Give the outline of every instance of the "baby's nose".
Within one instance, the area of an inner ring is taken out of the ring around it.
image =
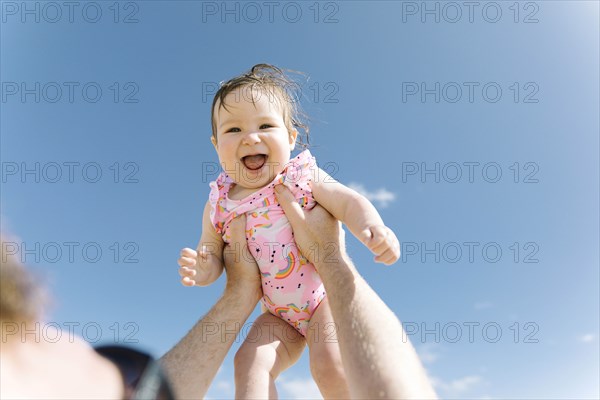
[[[260,142],[260,136],[258,132],[251,132],[244,136],[244,143],[247,144],[255,144]]]

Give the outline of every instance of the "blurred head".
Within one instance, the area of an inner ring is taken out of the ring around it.
[[[51,324],[40,326],[43,302],[48,298],[33,274],[17,259],[19,243],[8,237],[0,234],[0,322],[2,326],[2,349],[0,355],[2,370],[0,377],[0,398],[40,399],[45,398],[78,398],[113,399],[124,398],[123,380],[117,368],[99,355],[83,340],[75,336],[62,334],[60,329]]]
[[[4,235],[0,234],[0,322],[27,322],[36,320],[40,316],[42,309],[42,290],[36,283],[31,273],[21,264],[16,256],[17,243],[11,241]]]
[[[212,135],[211,140],[218,154],[222,168],[238,184],[246,188],[261,188],[271,182],[289,160],[292,151],[297,143],[305,148],[308,141],[304,142],[301,137],[308,138],[308,128],[301,120],[302,114],[291,90],[297,88],[297,84],[285,76],[281,70],[276,67],[265,64],[260,64],[253,67],[251,71],[222,84],[213,101],[211,118],[212,124]],[[301,135],[298,130],[304,130]]]

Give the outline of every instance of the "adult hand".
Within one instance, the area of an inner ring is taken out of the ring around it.
[[[435,392],[429,381],[418,356],[409,340],[398,340],[406,335],[399,320],[394,314],[360,276],[345,253],[344,242],[344,232],[340,227],[340,223],[324,209],[318,205],[307,211],[301,208],[290,191],[282,186],[275,186],[277,199],[292,226],[296,242],[303,254],[315,265],[324,284],[338,335],[343,365],[350,385],[351,398],[394,398],[415,399],[436,398]],[[331,248],[338,253],[332,255]],[[313,251],[315,244],[318,251]]]
[[[337,220],[325,209],[317,204],[312,210],[306,210],[300,207],[293,195],[291,191],[282,185],[276,185],[275,190],[277,199],[284,211],[291,225],[294,232],[294,238],[302,254],[310,260],[317,268],[333,263],[337,264],[340,260],[340,257],[345,257],[345,232],[341,227],[341,223]]]
[[[178,398],[204,398],[209,387],[224,359],[235,340],[237,335],[255,307],[262,294],[259,274],[256,262],[248,250],[245,234],[246,218],[242,215],[232,221],[230,226],[231,238],[230,244],[225,247],[223,252],[227,281],[223,295],[205,316],[170,350],[161,358],[161,362],[170,380]]]
[[[234,219],[230,225],[230,230],[231,238],[230,243],[226,245],[223,252],[225,268],[227,277],[226,291],[234,289],[238,291],[238,295],[249,294],[258,301],[262,294],[261,281],[258,266],[254,258],[248,249],[245,232],[246,224],[246,216],[243,214]]]

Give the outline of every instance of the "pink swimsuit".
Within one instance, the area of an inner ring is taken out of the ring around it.
[[[290,160],[282,172],[267,186],[241,200],[231,200],[227,195],[234,181],[223,171],[216,180],[210,183],[211,222],[227,244],[230,240],[229,223],[237,216],[245,212],[247,220],[246,233],[249,250],[257,261],[261,274],[264,304],[269,311],[295,327],[302,335],[306,335],[309,320],[318,306],[325,296],[324,286],[313,264],[300,254],[294,241],[292,229],[282,209],[275,199],[274,185],[281,183],[290,189],[301,206],[310,209],[316,204],[309,183],[312,178],[311,168],[316,168],[316,163],[307,149]]]

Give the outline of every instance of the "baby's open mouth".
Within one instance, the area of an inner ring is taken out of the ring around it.
[[[267,155],[263,154],[258,154],[256,155],[252,155],[246,156],[242,158],[242,161],[246,168],[250,170],[257,170],[263,167],[266,162],[267,158]]]

